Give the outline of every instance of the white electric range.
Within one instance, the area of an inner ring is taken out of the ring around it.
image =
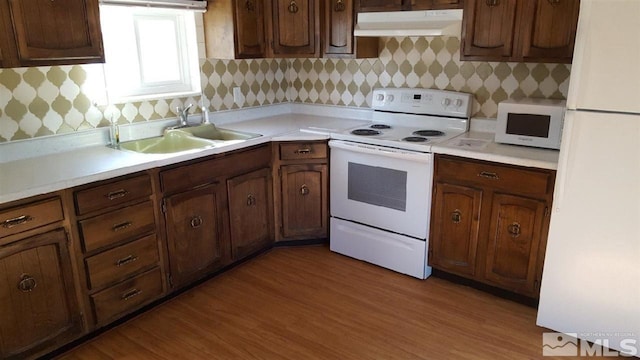
[[[438,90],[401,88],[397,89],[375,89],[373,95],[374,120],[371,124],[331,134],[330,193],[331,206],[330,237],[330,250],[422,279],[430,276],[431,270],[426,261],[433,174],[433,156],[431,146],[462,134],[468,129],[471,106],[471,95],[462,93]]]

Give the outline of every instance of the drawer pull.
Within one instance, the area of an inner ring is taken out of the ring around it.
[[[118,224],[114,225],[113,225],[112,229],[115,233],[116,232],[129,228],[133,223],[129,221]]]
[[[509,233],[513,238],[517,238],[520,235],[521,231],[521,227],[519,223],[515,222],[513,223],[507,227],[507,229]]]
[[[129,193],[128,191],[124,189],[122,189],[111,192],[104,196],[106,197],[110,200],[113,200],[118,199],[124,197]]]
[[[2,226],[7,229],[26,223],[31,221],[35,219],[31,216],[27,215],[23,215],[21,216],[3,221]]]
[[[142,291],[138,289],[135,288],[131,290],[124,293],[121,297],[122,300],[127,301],[137,296],[142,293]]]
[[[553,6],[555,6],[559,4],[560,2],[560,0],[548,0],[549,3]]]
[[[451,220],[455,223],[457,224],[461,222],[461,215],[462,215],[460,210],[456,209],[456,210],[452,212],[451,216]]]
[[[499,5],[500,4],[500,0],[486,0],[486,5],[490,7],[494,7]]]
[[[478,177],[481,177],[495,180],[499,180],[499,177],[497,173],[483,171],[478,174]]]
[[[309,154],[311,153],[311,149],[309,148],[302,148],[294,151],[295,154]]]
[[[247,197],[247,206],[251,206],[256,205],[256,199],[254,195],[253,194],[249,194]]]
[[[22,275],[18,284],[18,289],[22,291],[23,292],[29,292],[33,291],[34,288],[36,288],[37,284],[36,280],[31,276],[27,274],[22,274]]]
[[[300,194],[304,196],[308,195],[310,192],[309,187],[305,184],[303,184],[300,189]]]
[[[203,224],[203,220],[201,216],[195,216],[190,220],[190,224],[193,229],[198,228]]]
[[[129,255],[116,261],[115,264],[118,267],[120,267],[136,261],[138,260],[138,257],[133,255]]]

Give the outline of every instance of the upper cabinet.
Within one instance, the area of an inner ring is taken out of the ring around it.
[[[579,0],[527,0],[523,1],[509,0],[465,0],[462,39],[462,48],[461,59],[466,60],[539,62],[570,63],[572,58],[580,3]]]
[[[208,58],[234,58],[238,59],[247,58],[261,58],[266,57],[265,16],[264,1],[258,0],[217,0],[208,2],[208,8],[204,16],[204,22],[205,36],[207,41],[206,52]]]
[[[329,57],[352,58],[378,57],[378,38],[354,38],[353,33],[355,21],[355,0],[328,0],[324,1],[314,0],[209,0],[207,11],[204,15],[204,26],[207,57],[221,59],[303,57]]]
[[[463,2],[462,0],[357,0],[357,8],[358,12],[396,11],[403,10],[423,10],[446,9],[462,8]]]
[[[320,26],[319,15],[320,13],[319,0],[272,0],[270,9],[272,15],[268,17],[269,23],[269,33],[271,36],[271,52],[274,57],[296,57],[301,56],[316,57],[320,57]]]
[[[3,67],[35,66],[88,63],[104,62],[104,55],[99,18],[98,0],[0,0],[0,20],[2,24],[3,37],[0,41]]]

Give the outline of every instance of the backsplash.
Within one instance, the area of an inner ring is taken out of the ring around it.
[[[463,62],[459,60],[460,40],[453,37],[412,37],[408,38],[384,38],[380,58],[355,60],[341,59],[311,59],[201,60],[202,94],[197,96],[149,100],[110,105],[95,105],[106,103],[104,77],[101,64],[0,69],[0,142],[10,141],[71,132],[106,126],[112,116],[120,124],[151,121],[175,116],[175,107],[188,103],[206,106],[210,111],[218,111],[286,102],[293,102],[361,107],[370,107],[372,89],[376,87],[413,87],[434,88],[467,92],[475,96],[473,116],[491,118],[496,116],[498,102],[509,98],[538,97],[566,99],[571,65],[485,62]],[[238,104],[234,102],[233,87],[240,87],[245,100]]]
[[[475,99],[472,116],[482,118],[495,118],[497,114],[497,104],[505,99],[529,97],[566,99],[569,83],[570,65],[562,64],[514,63],[460,61],[460,39],[453,37],[405,37],[403,38],[385,38],[379,58],[375,59],[346,60],[340,59],[292,59],[292,72],[295,76],[290,91],[292,101],[306,103],[367,107],[371,106],[371,92],[374,87],[416,87],[467,92],[473,94]]]

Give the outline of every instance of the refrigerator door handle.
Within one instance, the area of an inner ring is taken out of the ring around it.
[[[561,211],[565,189],[569,175],[567,174],[570,170],[569,166],[571,154],[573,154],[572,147],[573,137],[575,134],[574,127],[574,123],[576,115],[574,110],[566,111],[560,152],[558,162],[558,169],[554,192],[553,206],[555,211]]]

